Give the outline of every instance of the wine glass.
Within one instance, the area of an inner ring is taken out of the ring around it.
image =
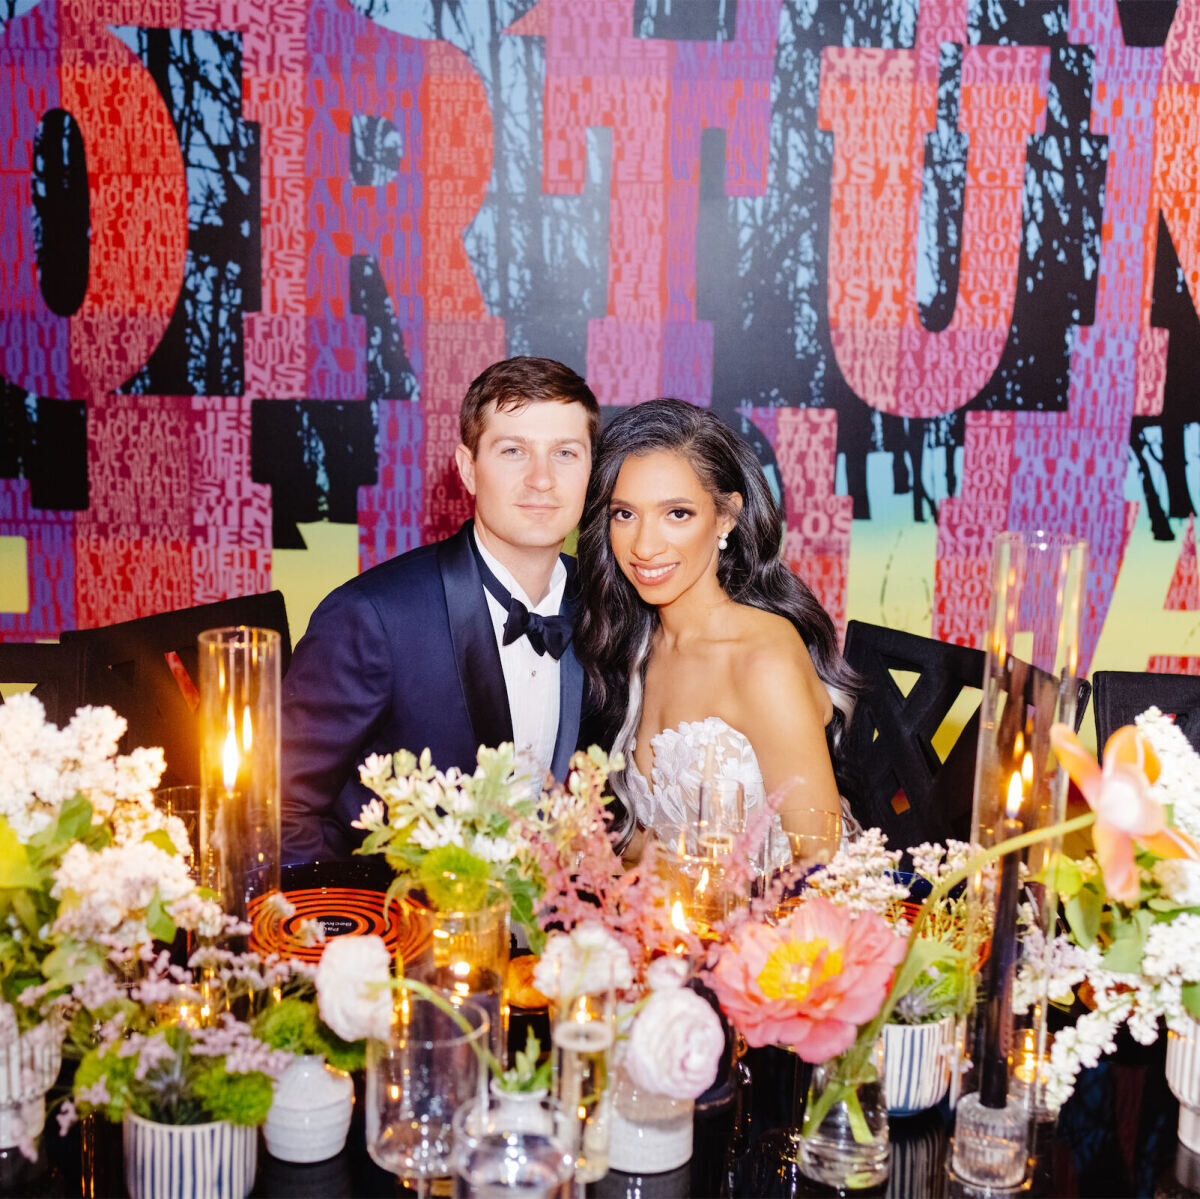
[[[428,1196],[431,1179],[450,1176],[454,1113],[466,1104],[481,1101],[487,1073],[483,1056],[487,1047],[489,1022],[486,1011],[478,1003],[443,993],[440,1002],[404,992],[396,1003],[387,1040],[368,1041],[366,1087],[366,1145],[371,1158],[382,1168],[395,1174],[422,1199]]]
[[[827,864],[838,851],[841,838],[841,812],[820,808],[806,808],[801,810],[790,810],[783,815],[784,831],[791,850],[793,867],[814,867]]]

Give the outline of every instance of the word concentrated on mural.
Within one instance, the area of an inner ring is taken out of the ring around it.
[[[0,613],[0,637],[25,639],[271,587],[273,551],[304,547],[301,525],[324,519],[357,527],[360,569],[454,529],[468,508],[450,468],[462,391],[484,364],[511,353],[546,353],[582,369],[607,407],[669,393],[713,407],[754,443],[787,504],[786,555],[844,626],[853,554],[883,527],[933,527],[922,633],[970,643],[985,623],[991,538],[1002,528],[1056,528],[1087,538],[1091,551],[1082,657],[1090,664],[1134,543],[1174,543],[1166,587],[1143,595],[1146,608],[1200,612],[1192,497],[1200,459],[1195,383],[1200,367],[1200,0],[359,0],[7,0],[0,53],[0,537],[23,539],[28,608]],[[1145,655],[1155,668],[1200,670],[1200,653],[1170,642]]]

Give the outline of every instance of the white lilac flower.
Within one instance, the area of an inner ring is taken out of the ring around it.
[[[1160,773],[1151,790],[1152,795],[1162,803],[1171,805],[1173,823],[1185,833],[1200,837],[1200,758],[1176,724],[1156,707],[1152,707],[1135,719],[1135,725],[1151,744],[1159,761]]]
[[[56,934],[132,947],[153,940],[146,924],[148,909],[156,896],[166,906],[194,892],[195,885],[182,858],[147,841],[110,845],[95,853],[80,843],[72,846],[64,856],[51,894],[63,901],[53,927]]]
[[[1184,859],[1166,859],[1156,862],[1152,870],[1152,876],[1159,885],[1165,898],[1172,902],[1184,907],[1200,907],[1200,863]]]

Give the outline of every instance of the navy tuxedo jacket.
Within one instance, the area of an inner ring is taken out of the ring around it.
[[[404,747],[416,754],[429,747],[435,767],[474,770],[478,747],[513,740],[512,722],[494,630],[470,541],[470,520],[452,538],[413,550],[371,569],[333,591],[315,611],[283,681],[282,728],[282,797],[283,861],[289,863],[348,857],[364,835],[349,826],[372,796],[358,781],[358,767],[370,753],[391,754]],[[570,646],[560,661],[560,718],[552,772],[561,781],[577,744],[584,684],[583,671]],[[574,607],[574,560],[564,557],[569,572],[564,611]]]

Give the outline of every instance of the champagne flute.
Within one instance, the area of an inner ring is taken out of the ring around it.
[[[605,970],[600,962],[593,965],[590,978],[576,978],[571,970],[564,972],[560,961],[556,970],[552,1040],[556,1096],[570,1119],[575,1166],[575,1192],[581,1196],[587,1183],[602,1179],[608,1171],[612,1097],[610,1055],[615,1039],[615,986],[610,962]]]
[[[694,839],[697,856],[714,861],[724,861],[732,851],[735,839],[745,829],[746,815],[744,786],[736,778],[704,778],[700,785]]]
[[[476,1002],[445,993],[442,1003],[404,992],[395,1004],[388,1039],[368,1041],[366,1091],[366,1145],[371,1158],[382,1168],[395,1174],[422,1199],[428,1199],[431,1179],[450,1176],[454,1113],[466,1104],[482,1102],[487,1072],[482,1059],[488,1043],[489,1020],[486,1011]],[[462,1023],[445,1009],[452,1008]]]

